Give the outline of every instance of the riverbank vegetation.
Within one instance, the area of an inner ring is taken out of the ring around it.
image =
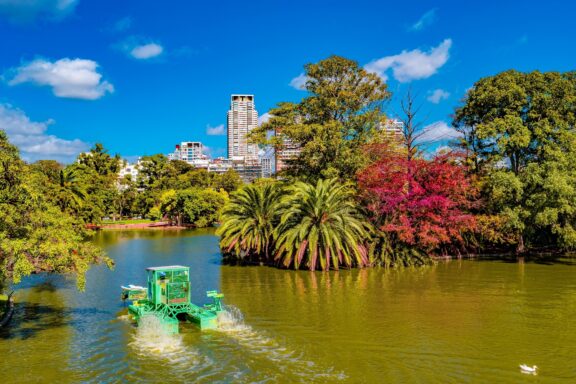
[[[467,93],[455,112],[453,126],[457,135],[448,146],[435,152],[418,139],[426,133],[418,128],[413,96],[409,93],[402,103],[404,128],[400,138],[386,131],[383,106],[389,97],[386,85],[352,61],[337,56],[305,67],[307,97],[299,103],[281,103],[271,111],[272,119],[251,133],[251,141],[280,148],[287,142],[300,149],[298,156],[288,161],[288,166],[275,186],[247,186],[232,196],[224,211],[219,232],[224,253],[233,259],[262,262],[295,268],[326,269],[342,267],[382,265],[388,267],[428,264],[435,257],[493,252],[522,254],[533,251],[573,252],[576,244],[576,73],[524,73],[510,71],[479,80]],[[326,200],[310,191],[332,193],[347,189],[345,202],[347,218],[332,214]]]
[[[82,289],[85,283],[84,274],[91,265],[104,263],[111,267],[113,262],[105,256],[101,250],[86,240],[90,233],[84,227],[73,215],[69,214],[69,209],[76,204],[76,195],[72,188],[74,176],[67,177],[61,182],[62,171],[54,172],[54,181],[50,182],[48,174],[40,172],[20,159],[17,149],[8,142],[6,134],[0,130],[0,281],[18,283],[24,276],[42,272],[71,273],[76,274],[78,287]]]
[[[298,156],[286,160],[287,167],[273,180],[258,180],[245,186],[234,170],[218,175],[160,155],[142,157],[137,180],[118,176],[122,160],[98,144],[66,167],[49,159],[26,164],[1,130],[0,219],[0,278],[18,283],[22,276],[39,272],[76,272],[81,278],[90,264],[111,262],[87,241],[86,225],[135,218],[152,221],[165,220],[180,226],[206,227],[221,223],[218,231],[224,256],[228,259],[315,270],[373,266],[395,267],[428,264],[436,257],[453,256],[491,252],[521,254],[533,251],[573,251],[576,247],[576,73],[525,73],[509,71],[479,80],[467,92],[453,116],[454,138],[441,147],[424,141],[425,134],[413,94],[409,91],[401,102],[403,127],[399,134],[388,129],[387,107],[391,97],[386,83],[351,60],[335,56],[305,67],[307,96],[297,103],[283,102],[270,111],[271,119],[249,133],[252,142],[281,149],[285,142],[300,149]]]
[[[213,174],[192,167],[185,162],[170,161],[161,154],[144,158],[142,170],[137,180],[132,180],[129,176],[119,177],[121,162],[120,156],[111,156],[101,144],[96,144],[89,152],[80,154],[75,162],[65,166],[53,160],[42,160],[29,164],[21,160],[17,149],[9,143],[6,134],[0,130],[0,285],[7,282],[17,283],[25,276],[37,273],[71,273],[77,276],[78,287],[82,289],[85,283],[84,273],[94,264],[106,264],[112,268],[112,261],[88,240],[93,233],[86,228],[105,222],[121,223],[122,217],[140,217],[149,222],[165,219],[176,225],[202,227],[211,226],[219,220],[219,212],[228,199],[228,192],[235,190],[242,182],[236,173]]]

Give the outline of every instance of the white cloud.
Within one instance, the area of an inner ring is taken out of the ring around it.
[[[436,90],[429,92],[428,98],[426,99],[434,104],[438,104],[443,100],[447,100],[450,95],[450,93],[442,89],[436,89]]]
[[[433,75],[448,61],[449,55],[449,51],[452,45],[452,39],[445,39],[442,43],[426,52],[417,49],[410,51],[403,50],[400,54],[384,57],[373,61],[365,65],[365,69],[370,72],[375,73],[385,80],[388,78],[386,73],[390,68],[395,79],[401,82],[408,82],[415,80],[427,78]]]
[[[140,36],[131,36],[121,42],[117,43],[114,47],[122,51],[127,55],[132,58],[140,60],[146,60],[157,57],[163,54],[165,51],[164,47],[159,42]]]
[[[266,113],[265,113],[258,117],[258,126],[263,125],[261,124],[266,123],[270,120],[271,116],[267,111]]]
[[[409,30],[412,31],[419,31],[431,25],[436,19],[436,9],[431,9],[422,15],[419,20],[412,25],[410,26]]]
[[[300,74],[300,75],[294,78],[290,81],[289,85],[298,90],[305,90],[306,83],[308,79],[308,77],[303,73]]]
[[[73,12],[79,0],[0,0],[0,16],[4,16],[9,20],[13,22],[30,22],[39,17],[45,17],[54,20],[58,20],[63,18]]]
[[[9,104],[0,104],[0,129],[6,131],[11,142],[21,150],[23,158],[28,161],[34,161],[40,159],[55,159],[61,161],[71,161],[78,153],[88,150],[89,146],[88,144],[78,139],[70,140],[62,139],[46,133],[50,125],[55,122],[51,119],[44,122],[34,122],[21,110],[16,108]]]
[[[164,49],[162,46],[156,43],[149,43],[147,44],[139,45],[134,47],[130,49],[129,54],[133,57],[137,59],[149,59],[160,55],[163,53]]]
[[[208,125],[206,129],[206,134],[209,135],[224,135],[227,133],[223,124],[221,124],[214,127]]]
[[[462,134],[451,127],[447,125],[447,123],[443,121],[438,121],[423,127],[423,133],[418,139],[419,142],[424,144],[431,143],[453,139],[458,138],[462,136]]]
[[[8,81],[8,85],[16,85],[24,83],[32,83],[41,86],[51,86],[54,95],[58,97],[94,100],[103,97],[107,92],[112,93],[114,90],[114,86],[107,81],[102,80],[102,75],[97,71],[98,65],[95,61],[83,59],[73,59],[66,58],[53,62],[42,59],[38,59],[14,69],[9,72],[12,78]]]

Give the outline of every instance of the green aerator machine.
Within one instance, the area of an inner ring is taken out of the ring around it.
[[[161,323],[166,331],[171,334],[178,334],[179,321],[188,321],[198,325],[201,330],[216,328],[218,315],[223,309],[221,301],[223,294],[213,291],[207,291],[207,297],[212,298],[213,302],[202,306],[194,305],[190,300],[190,278],[189,267],[179,266],[147,267],[147,287],[132,285],[122,286],[122,301],[132,301],[128,308],[130,316],[139,324],[145,316],[155,316]]]

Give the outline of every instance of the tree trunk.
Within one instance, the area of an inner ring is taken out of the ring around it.
[[[523,236],[524,235],[520,234],[518,243],[516,251],[517,254],[521,254],[525,252],[525,247],[524,243]]]

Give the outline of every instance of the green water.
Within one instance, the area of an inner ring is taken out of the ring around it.
[[[563,263],[544,264],[485,261],[455,261],[424,269],[400,271],[361,270],[320,273],[284,271],[266,267],[233,267],[220,265],[217,238],[209,231],[163,232],[132,232],[100,232],[97,240],[117,262],[115,272],[98,266],[88,273],[86,292],[77,293],[73,280],[59,276],[37,276],[27,279],[17,287],[18,307],[10,329],[0,331],[0,383],[150,382],[245,383],[334,382],[353,383],[576,383],[576,267]],[[201,332],[192,327],[183,327],[178,337],[159,337],[153,324],[138,330],[124,318],[125,310],[119,299],[121,284],[144,284],[144,267],[171,264],[189,265],[192,270],[193,302],[204,302],[204,290],[218,289],[225,293],[225,302],[232,307],[222,330]],[[520,362],[541,367],[538,376],[524,375],[517,369]]]

